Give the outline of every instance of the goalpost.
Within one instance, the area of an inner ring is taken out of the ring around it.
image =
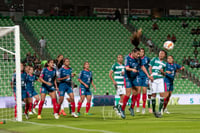
[[[0,60],[1,58],[0,65],[0,99],[1,103],[0,108],[0,120],[5,120],[14,119],[18,121],[22,121],[22,109],[21,90],[21,79],[20,60],[20,35],[19,26],[12,26],[10,27],[0,27]],[[16,102],[15,100],[13,91],[11,87],[11,80],[14,73],[16,73]],[[17,107],[17,116],[15,119],[14,112],[14,108],[16,103]]]

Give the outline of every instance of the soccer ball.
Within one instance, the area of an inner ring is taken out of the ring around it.
[[[163,46],[166,50],[172,50],[174,47],[174,43],[171,41],[166,41]]]

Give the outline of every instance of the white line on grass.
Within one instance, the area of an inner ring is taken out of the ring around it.
[[[43,126],[54,127],[59,127],[71,129],[83,131],[91,132],[95,132],[110,133],[116,133],[118,132],[113,132],[104,130],[90,129],[79,128],[65,125],[59,125],[47,124],[32,122],[26,121],[22,121],[22,123],[27,123],[35,125]]]

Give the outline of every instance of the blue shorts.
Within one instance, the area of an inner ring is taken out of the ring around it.
[[[40,93],[45,93],[45,95],[48,91],[48,93],[51,92],[55,91],[56,89],[55,90],[54,86],[50,87],[46,87],[42,86],[40,89]]]
[[[30,98],[31,98],[39,94],[33,89],[27,91],[29,99]]]
[[[26,89],[22,89],[21,92],[22,101],[26,98],[28,98],[28,94]],[[16,88],[14,86],[14,94],[16,97]]]
[[[165,91],[173,91],[174,90],[173,83],[174,82],[166,82],[165,80]]]
[[[125,77],[125,88],[131,88],[135,86],[139,86],[139,81],[137,77],[135,78],[131,78]]]
[[[59,87],[59,96],[64,96],[66,91],[68,94],[73,93],[72,88],[72,87],[66,84],[62,83],[62,85],[60,82]]]
[[[91,90],[90,92],[90,88],[80,87],[80,96],[83,95],[92,95]]]
[[[28,94],[27,90],[22,90],[22,100],[25,100],[23,99],[28,98]]]
[[[138,77],[137,81],[139,82],[138,85],[142,87],[148,87],[149,80],[148,77]]]

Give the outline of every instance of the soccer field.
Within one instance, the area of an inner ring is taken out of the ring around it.
[[[35,115],[31,116],[29,121],[24,119],[23,123],[18,122],[6,121],[8,123],[0,125],[0,133],[4,132],[9,133],[9,132],[30,133],[78,133],[76,132],[87,133],[89,132],[94,133],[136,133],[200,133],[200,105],[184,105],[186,106],[178,105],[168,106],[168,110],[172,113],[170,114],[166,114],[161,118],[156,118],[151,114],[147,113],[143,115],[137,112],[135,117],[130,116],[128,110],[126,113],[126,119],[122,119],[116,116],[112,110],[112,107],[93,107],[90,111],[94,114],[90,116],[86,116],[83,114],[78,118],[73,118],[69,115],[65,116],[66,117],[61,116],[59,120],[55,120],[52,114],[50,114],[51,110],[47,109],[42,112],[42,120],[37,120]],[[83,107],[82,112],[85,111]]]

